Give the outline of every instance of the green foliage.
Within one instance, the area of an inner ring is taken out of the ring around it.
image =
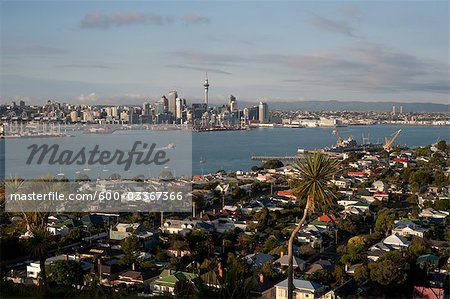
[[[130,265],[135,262],[136,262],[137,255],[140,249],[140,246],[139,241],[137,237],[133,235],[133,236],[128,237],[122,242],[121,247],[124,254],[120,259],[119,263],[126,265]]]
[[[76,261],[70,260],[67,261],[63,260],[53,262],[48,268],[48,275],[50,279],[59,285],[68,286],[74,285],[78,285],[82,284],[83,280],[83,271],[80,263]]]
[[[174,289],[175,298],[186,299],[190,299],[199,298],[199,293],[197,288],[193,282],[185,280],[180,280],[176,282]]]
[[[362,266],[358,266],[355,270],[354,275],[355,280],[360,283],[367,281],[369,278],[370,280],[370,274],[369,269],[367,265],[360,265]]]
[[[385,234],[389,233],[394,226],[394,222],[397,218],[397,214],[396,211],[390,209],[384,208],[386,209],[383,209],[378,213],[377,218],[375,224],[375,231],[385,233]]]
[[[420,238],[414,238],[411,243],[409,247],[408,246],[408,251],[412,256],[417,257],[426,254],[431,253],[431,249],[425,241],[424,239]]]
[[[271,235],[266,240],[263,247],[263,251],[266,253],[268,253],[272,250],[280,245],[280,242],[275,236]]]
[[[285,165],[279,160],[267,160],[269,161],[265,161],[262,165],[262,168],[267,169],[274,169],[283,167]]]
[[[369,265],[370,275],[371,280],[383,286],[400,286],[404,284],[407,278],[407,275],[404,269],[405,261],[400,251],[394,251],[392,252],[387,252],[382,255],[377,262]]]

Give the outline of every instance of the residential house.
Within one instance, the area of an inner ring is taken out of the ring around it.
[[[293,259],[293,265],[294,269],[297,269],[302,271],[305,269],[306,263],[305,261],[298,257],[294,256]],[[282,255],[281,257],[273,262],[273,265],[277,266],[280,268],[288,267],[288,255]]]
[[[175,284],[179,281],[184,281],[191,282],[198,277],[196,274],[188,272],[178,271],[173,272],[172,270],[164,270],[160,275],[158,279],[155,280],[150,283],[151,289],[156,293],[166,293],[174,295]]]
[[[293,289],[295,299],[307,299],[318,298],[322,296],[326,291],[326,287],[320,284],[311,281],[299,279],[294,279],[293,281],[294,287],[294,291]],[[288,281],[287,279],[275,285],[275,299],[288,299]]]

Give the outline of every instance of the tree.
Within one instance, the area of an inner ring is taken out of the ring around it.
[[[366,281],[370,278],[370,274],[369,269],[367,266],[368,265],[361,265],[356,268],[354,272],[354,277],[357,282],[362,283]]]
[[[140,248],[140,245],[137,237],[133,235],[134,236],[127,237],[122,243],[121,247],[124,254],[120,259],[120,263],[127,265],[130,265],[136,262],[137,256],[137,254]]]
[[[265,161],[262,165],[262,168],[267,169],[274,169],[283,167],[285,165],[279,160],[267,160],[269,161]]]
[[[279,246],[280,242],[275,236],[271,235],[266,240],[264,244],[263,251],[267,253],[268,253],[275,248]]]
[[[198,290],[194,283],[185,279],[176,282],[174,289],[175,298],[190,299],[197,298],[199,297]]]
[[[390,286],[390,287],[403,285],[402,284],[406,281],[407,277],[404,267],[405,262],[402,256],[402,252],[398,251],[391,252],[387,252],[382,255],[377,262],[369,265],[370,275],[371,280],[383,286]]]
[[[312,154],[307,154],[303,162],[297,161],[294,165],[295,176],[292,181],[293,187],[293,192],[299,200],[306,200],[306,204],[300,221],[292,232],[288,244],[288,299],[293,299],[293,242],[298,232],[305,221],[308,214],[314,211],[316,207],[323,208],[334,204],[335,196],[328,184],[329,180],[335,175],[338,170],[338,164],[337,160],[332,159],[324,154],[316,153]]]
[[[375,231],[380,232],[387,234],[391,231],[394,226],[394,222],[397,218],[396,212],[389,209],[385,208],[378,213],[377,218],[375,224]]]
[[[437,143],[436,148],[440,151],[446,153],[447,153],[448,148],[445,140],[439,140]]]
[[[74,285],[78,285],[82,284],[83,280],[83,270],[81,266],[78,262],[71,260],[68,261],[62,260],[53,263],[49,266],[48,270],[49,274],[48,275],[51,280],[55,282],[59,285],[68,286]]]
[[[47,253],[51,245],[50,235],[46,230],[42,229],[32,229],[32,237],[28,241],[28,247],[30,251],[31,255],[38,257],[40,265],[40,285],[47,287],[47,279],[45,262],[47,257]]]

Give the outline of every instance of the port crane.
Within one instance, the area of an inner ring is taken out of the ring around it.
[[[339,134],[337,127],[334,127],[332,134],[333,133],[337,138],[337,147],[339,147],[343,146],[343,140],[341,136]]]
[[[384,149],[389,152],[391,149],[393,144],[400,134],[402,130],[401,129],[394,133],[393,137],[389,139],[386,136],[385,139],[385,144],[383,146]]]

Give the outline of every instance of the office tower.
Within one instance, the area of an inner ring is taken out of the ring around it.
[[[392,114],[395,115],[396,113],[396,106],[393,106],[392,109]]]
[[[258,114],[259,122],[262,123],[267,123],[269,120],[269,114],[268,107],[267,103],[259,102],[258,110]]]
[[[178,98],[176,100],[176,119],[180,119],[182,118],[183,104],[183,103],[182,99]]]
[[[403,114],[403,106],[400,106],[400,114]]]
[[[259,118],[259,107],[257,106],[255,106],[248,109],[248,120],[258,120]]]
[[[174,116],[176,113],[176,99],[178,96],[176,91],[170,91],[168,94],[168,112],[171,112]]]
[[[146,102],[145,102],[142,107],[141,115],[149,115],[150,113],[150,104]]]
[[[227,101],[227,107],[231,110],[232,101],[233,102],[237,101],[236,100],[236,99],[233,95],[229,95]]]
[[[204,86],[205,95],[204,102],[208,108],[208,90],[210,85],[209,84],[208,80],[207,73],[206,74],[204,83],[203,87]]]
[[[168,111],[168,99],[164,96],[162,96],[158,103],[162,106],[163,111],[160,113],[164,113]]]

